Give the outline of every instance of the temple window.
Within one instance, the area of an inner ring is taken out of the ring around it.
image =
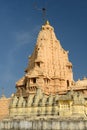
[[[49,30],[49,27],[46,28]]]
[[[36,62],[37,66],[40,67],[40,62]]]
[[[36,78],[31,79],[33,80],[33,83],[36,83]]]
[[[67,87],[69,87],[69,80],[67,80]]]
[[[72,66],[71,65],[67,65],[68,70],[71,70],[72,68]]]
[[[36,83],[36,78],[31,78],[30,82],[32,83]]]
[[[68,69],[71,69],[71,66],[68,66]]]
[[[34,85],[33,87],[29,87],[30,92],[31,91],[35,91],[36,89],[36,87]]]

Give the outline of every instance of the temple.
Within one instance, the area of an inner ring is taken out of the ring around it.
[[[9,113],[10,117],[19,116],[33,117],[36,116],[43,116],[47,115],[48,116],[52,116],[52,115],[64,117],[65,116],[71,117],[76,116],[86,117],[87,113],[87,78],[82,79],[84,80],[79,80],[75,82],[73,78],[72,64],[69,60],[68,55],[68,51],[64,50],[61,45],[59,40],[57,39],[53,28],[47,20],[46,23],[42,26],[40,31],[38,35],[37,41],[33,52],[31,56],[29,56],[29,62],[27,67],[25,70],[25,75],[20,79],[16,82],[16,90],[17,90],[13,97],[12,96],[11,101],[9,109]]]
[[[67,92],[71,85],[73,85],[73,81],[72,64],[69,60],[68,57],[68,51],[65,51],[62,47],[59,40],[57,40],[57,39],[54,32],[54,28],[50,25],[48,21],[42,27],[38,36],[36,45],[32,55],[30,56],[29,57],[29,62],[28,66],[25,71],[26,72],[24,76],[16,83],[17,91],[16,95],[18,96],[21,94],[25,97],[29,95],[31,93],[36,93],[36,89],[39,88],[46,94],[48,95],[51,94],[62,94],[67,93]]]

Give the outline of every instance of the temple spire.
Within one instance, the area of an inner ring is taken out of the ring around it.
[[[28,88],[29,93],[34,93],[36,92],[36,88],[40,88],[42,89],[44,93],[48,94],[61,93],[66,93],[71,85],[73,80],[72,65],[68,58],[68,53],[62,47],[59,40],[57,38],[55,34],[54,29],[50,24],[49,21],[46,21],[44,25],[42,25],[42,27],[38,35],[38,36],[35,48],[30,58],[29,57],[29,61],[26,71],[27,69],[25,76],[16,83],[17,89],[18,87],[18,92],[19,92],[23,91],[20,86],[25,86],[22,88]],[[20,85],[19,83],[20,81]],[[19,89],[20,87],[20,91]]]

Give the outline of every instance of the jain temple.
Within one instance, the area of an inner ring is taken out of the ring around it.
[[[55,34],[54,29],[47,20],[46,22],[41,28],[37,38],[36,44],[34,50],[28,60],[28,64],[25,70],[25,74],[16,82],[16,92],[8,99],[4,96],[3,95],[0,99],[0,106],[2,106],[1,102],[5,101],[4,102],[5,108],[1,107],[0,111],[2,111],[2,113],[0,113],[0,117],[15,119],[13,118],[19,119],[24,117],[30,119],[34,120],[34,119],[43,117],[44,118],[66,118],[86,118],[87,116],[87,78],[81,79],[83,80],[74,81],[73,77],[72,64],[69,59],[68,56],[68,51],[64,50],[61,45],[60,41],[57,38]]]

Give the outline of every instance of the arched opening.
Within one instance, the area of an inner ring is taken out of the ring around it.
[[[70,83],[69,85],[69,80],[67,80],[67,87],[69,87]]]

